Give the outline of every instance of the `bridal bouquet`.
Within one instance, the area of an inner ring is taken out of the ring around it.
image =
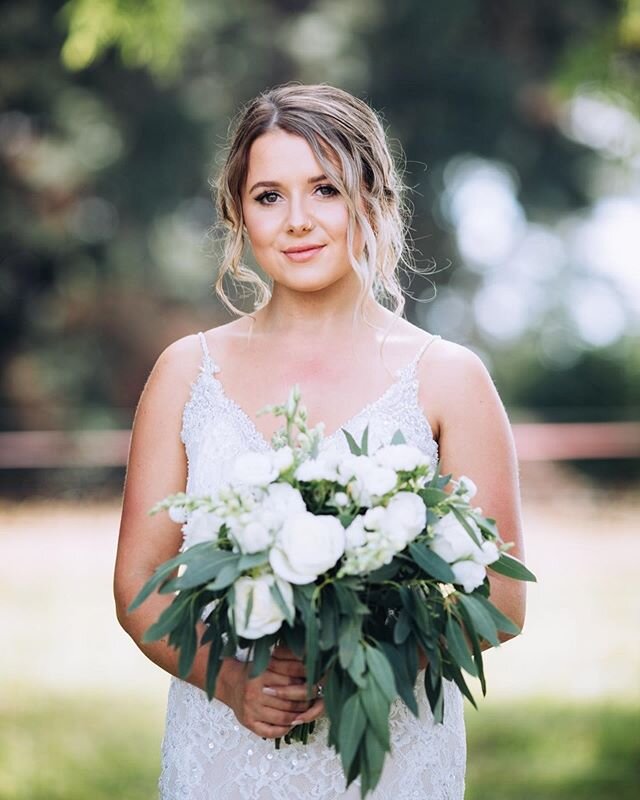
[[[414,689],[418,674],[420,647],[429,659],[423,682],[435,720],[442,721],[444,712],[443,680],[453,680],[475,706],[463,672],[478,678],[485,692],[481,644],[483,639],[497,647],[499,631],[517,635],[520,630],[491,603],[486,567],[517,580],[536,580],[521,562],[508,555],[494,523],[470,504],[476,489],[470,478],[442,476],[421,450],[407,444],[399,430],[388,444],[368,453],[368,427],[359,443],[344,429],[350,454],[321,450],[323,425],[309,429],[297,386],[284,404],[262,410],[284,418],[286,424],[273,438],[271,451],[243,453],[235,460],[228,483],[209,496],[173,495],[156,504],[151,513],[166,509],[175,521],[182,522],[185,542],[182,552],[159,567],[131,605],[133,611],[155,590],[175,597],[144,636],[147,642],[165,637],[179,652],[179,673],[188,676],[198,646],[209,645],[206,691],[213,698],[222,658],[234,656],[238,648],[248,648],[250,676],[255,677],[267,667],[273,646],[280,641],[304,660],[309,689],[322,678],[329,727],[328,742],[339,753],[348,785],[360,775],[362,797],[377,785],[390,744],[388,720],[391,704],[399,697],[415,715],[419,714]],[[296,727],[284,739],[306,742],[314,723]],[[198,643],[197,624],[202,620],[207,624]]]

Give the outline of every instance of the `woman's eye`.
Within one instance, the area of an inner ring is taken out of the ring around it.
[[[279,195],[275,192],[271,191],[264,192],[256,198],[256,201],[263,204],[273,204]]]
[[[338,192],[336,188],[328,184],[318,186],[318,190],[320,190],[321,195],[327,197],[332,196],[338,194]]]

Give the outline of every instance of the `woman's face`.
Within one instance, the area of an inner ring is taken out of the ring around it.
[[[344,200],[325,175],[312,150],[304,138],[276,129],[263,134],[250,147],[247,178],[242,195],[243,214],[248,235],[256,260],[264,271],[277,283],[297,291],[319,291],[348,276],[356,277],[348,260],[347,239],[348,211]],[[360,238],[357,234],[354,246],[357,256]]]

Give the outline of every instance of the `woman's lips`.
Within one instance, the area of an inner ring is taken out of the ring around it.
[[[284,251],[284,254],[291,260],[299,263],[301,262],[305,262],[311,259],[322,250],[324,249],[324,245],[307,249],[295,251]]]

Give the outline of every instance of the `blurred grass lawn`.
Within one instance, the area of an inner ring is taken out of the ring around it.
[[[605,704],[567,705],[556,703],[520,703],[509,705],[485,702],[479,712],[467,709],[469,757],[466,800],[635,800],[640,782],[640,707]],[[147,800],[154,798],[159,766],[159,752],[162,712],[158,706],[126,698],[43,698],[36,695],[19,705],[4,707],[0,732],[0,797],[4,800]]]
[[[606,513],[586,495],[561,492],[570,504],[525,503],[528,562],[540,578],[530,592],[526,635],[487,655],[488,695],[477,711],[467,707],[468,745],[467,800],[625,800],[637,797],[640,780],[640,648],[636,632],[640,603],[636,572],[640,557],[637,503],[608,505]],[[0,660],[0,800],[152,800],[156,795],[167,676],[145,660],[116,624],[110,584],[119,516],[117,506],[29,504],[0,507],[0,622],[4,644]]]

